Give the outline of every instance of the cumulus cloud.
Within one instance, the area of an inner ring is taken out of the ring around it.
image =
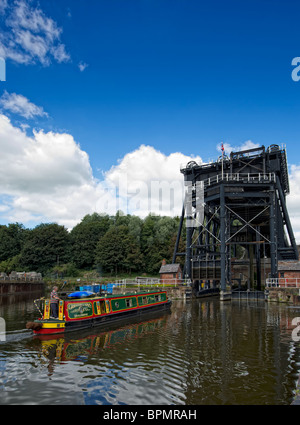
[[[122,158],[103,175],[103,179],[99,180],[94,177],[88,154],[82,149],[71,134],[39,131],[34,131],[30,138],[24,130],[14,126],[6,115],[0,115],[0,148],[2,153],[0,157],[0,217],[9,222],[20,222],[26,225],[43,222],[56,222],[70,228],[77,224],[85,215],[95,212],[113,214],[119,209],[125,212],[143,217],[150,213],[173,216],[181,214],[184,192],[183,176],[180,172],[180,166],[185,165],[192,160],[202,164],[200,156],[185,155],[177,152],[167,155],[150,146],[142,145]],[[300,242],[300,165],[290,165],[290,194],[287,198],[287,205],[297,241]]]
[[[39,7],[34,8],[27,0],[15,0],[9,7],[6,1],[0,6],[0,11],[5,29],[0,36],[0,53],[1,57],[10,59],[18,63],[25,64],[29,64],[40,63],[45,66],[49,65],[53,59],[60,63],[70,61],[70,56],[66,50],[65,45],[60,41],[62,30],[53,19],[47,17]]]
[[[201,163],[201,157],[194,158],[178,153],[166,155],[149,146],[142,145],[136,150],[127,154],[114,166],[104,174],[103,180],[97,180],[94,176],[87,153],[83,151],[70,134],[38,131],[30,138],[22,129],[15,127],[6,115],[0,115],[0,146],[2,154],[0,158],[0,216],[10,222],[44,222],[55,221],[70,228],[77,224],[86,214],[93,212],[115,214],[118,209],[128,213],[144,216],[150,212],[169,215],[180,214],[183,200],[183,177],[180,171],[180,163],[185,164],[193,159]]]
[[[101,188],[94,179],[88,156],[79,146],[69,134],[38,131],[34,133],[33,137],[29,137],[21,129],[14,127],[6,116],[0,114],[0,145],[2,153],[0,160],[0,189],[2,205],[7,208],[2,214],[10,221],[19,221],[24,223],[31,220],[42,221],[56,221],[71,227],[86,214],[95,210],[97,197],[101,196]]]
[[[150,212],[157,213],[163,215],[180,215],[184,197],[184,185],[183,176],[180,172],[180,165],[186,165],[189,161],[193,160],[200,164],[202,161],[201,157],[188,156],[178,152],[166,155],[150,146],[141,145],[138,149],[125,155],[120,161],[118,165],[112,167],[105,175],[106,182],[111,185],[115,185],[119,190],[119,198],[122,203],[121,206],[130,212],[141,216],[145,216]]]
[[[9,93],[5,90],[4,93],[0,99],[0,105],[3,109],[20,115],[28,119],[33,118],[36,116],[48,116],[41,106],[38,106],[29,101],[27,98],[22,95],[19,95],[15,93]]]

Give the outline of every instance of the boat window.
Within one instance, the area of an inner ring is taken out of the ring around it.
[[[157,302],[161,301],[161,295],[155,295],[155,301]]]
[[[100,306],[101,314],[104,314],[105,312],[105,301],[100,300],[102,301],[100,301]]]
[[[115,302],[115,307],[118,308],[119,308],[119,302]]]
[[[147,298],[148,297],[143,297],[142,300],[143,304],[147,304],[148,303]]]
[[[126,299],[126,307],[132,307],[132,299]]]

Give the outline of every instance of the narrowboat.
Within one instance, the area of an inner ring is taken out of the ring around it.
[[[38,335],[59,334],[70,331],[83,329],[95,326],[106,325],[111,322],[115,322],[132,316],[136,316],[148,312],[157,311],[171,308],[171,302],[168,298],[166,291],[145,291],[132,293],[109,295],[101,295],[86,291],[79,291],[66,295],[64,299],[59,299],[58,314],[58,318],[52,318],[50,315],[50,299],[45,299],[35,300],[42,302],[42,308],[38,308],[41,314],[40,318],[32,322],[26,324],[26,329],[32,329],[34,333]]]

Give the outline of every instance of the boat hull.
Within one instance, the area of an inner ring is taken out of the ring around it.
[[[136,294],[138,295],[131,296],[115,297],[110,299],[104,298],[85,299],[81,300],[65,302],[64,320],[59,320],[50,318],[48,319],[43,318],[35,321],[36,328],[32,327],[34,334],[38,335],[57,334],[61,334],[67,332],[75,331],[107,325],[111,323],[116,323],[131,317],[141,316],[146,313],[167,310],[171,308],[171,301],[167,299],[167,295],[165,295],[165,300],[161,302],[156,302],[151,305],[139,305],[138,296],[145,296],[145,294]],[[120,311],[113,311],[113,309],[117,304],[126,299],[127,301],[131,298],[137,300],[135,306],[126,308]],[[99,314],[95,314],[96,306],[93,304],[101,301],[110,303],[110,310],[108,310]],[[93,314],[89,317],[83,318],[78,318],[72,313],[75,311],[80,311],[84,314]],[[83,313],[86,308],[87,311],[90,303],[91,305],[92,312]],[[146,295],[151,297],[156,295],[159,293],[147,294]]]

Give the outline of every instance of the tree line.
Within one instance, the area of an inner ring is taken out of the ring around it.
[[[116,275],[121,274],[140,273],[157,274],[164,257],[167,262],[171,262],[177,234],[180,218],[176,217],[158,216],[151,213],[144,219],[131,215],[124,215],[120,210],[116,215],[112,216],[95,213],[86,215],[70,232],[65,227],[56,223],[42,223],[31,229],[25,228],[24,224],[14,223],[6,225],[0,225],[0,271],[8,274],[12,271],[33,271],[40,272],[46,275],[58,271],[66,276],[74,276],[79,270],[96,270],[100,276],[104,274]],[[184,240],[181,240],[181,250],[184,251]],[[183,238],[186,233],[182,231]]]

